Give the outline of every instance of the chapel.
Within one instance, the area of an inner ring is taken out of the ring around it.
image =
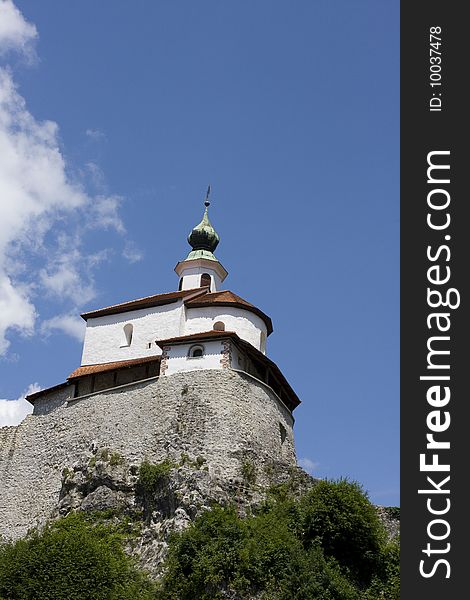
[[[209,198],[206,194],[203,218],[189,233],[190,253],[176,265],[176,290],[127,301],[82,313],[86,325],[81,362],[63,382],[27,396],[34,409],[18,426],[0,428],[0,526],[0,536],[17,538],[54,516],[85,507],[91,511],[134,505],[133,486],[142,463],[174,465],[175,478],[186,486],[188,514],[195,511],[194,494],[220,502],[230,497],[249,499],[284,479],[298,469],[294,441],[294,411],[301,402],[278,366],[267,355],[267,340],[274,330],[269,316],[256,306],[225,287],[227,272],[214,253],[220,239],[209,219]],[[106,469],[113,471],[120,483],[110,482]]]
[[[177,290],[128,301],[84,313],[80,316],[86,321],[86,326],[81,365],[70,374],[65,383],[31,394],[27,398],[35,406],[35,412],[42,412],[39,400],[61,388],[68,388],[68,396],[78,399],[99,392],[158,377],[168,377],[180,372],[231,369],[248,374],[271,389],[290,414],[301,402],[276,364],[268,358],[266,353],[267,339],[273,331],[272,320],[262,310],[223,286],[228,272],[214,254],[220,239],[209,219],[209,188],[204,203],[205,207],[201,222],[193,228],[188,237],[191,250],[185,259],[177,263],[175,271],[179,279]]]

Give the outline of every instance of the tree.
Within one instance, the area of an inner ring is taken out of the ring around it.
[[[0,547],[0,598],[11,600],[148,600],[152,598],[153,584],[140,572],[136,569],[131,559],[122,550],[122,537],[113,527],[97,524],[93,524],[80,514],[74,513],[48,526],[42,532],[34,532],[26,538]]]

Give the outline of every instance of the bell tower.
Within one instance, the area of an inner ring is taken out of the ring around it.
[[[203,217],[200,223],[194,227],[188,237],[188,242],[192,248],[185,260],[178,262],[174,270],[180,278],[179,290],[185,290],[194,289],[202,287],[209,287],[209,292],[215,292],[221,290],[221,285],[228,273],[226,270],[213,254],[220,240],[219,236],[208,219],[208,208],[210,204],[209,198],[211,190],[209,185],[204,202],[205,208]]]

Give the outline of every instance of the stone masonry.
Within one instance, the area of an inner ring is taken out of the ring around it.
[[[268,387],[250,375],[229,369],[185,372],[138,382],[75,399],[69,398],[70,388],[56,390],[45,396],[35,408],[35,414],[27,417],[19,426],[0,428],[0,535],[6,538],[17,538],[25,535],[29,528],[43,524],[57,509],[64,471],[83,460],[94,448],[107,447],[120,454],[129,465],[140,465],[144,459],[157,464],[167,458],[178,463],[184,454],[192,460],[201,459],[207,467],[207,476],[215,480],[230,482],[242,476],[243,468],[248,463],[255,467],[260,485],[270,485],[273,465],[288,468],[296,466],[291,414]]]

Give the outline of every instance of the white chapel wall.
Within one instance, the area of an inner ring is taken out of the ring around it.
[[[222,321],[225,325],[225,330],[237,333],[239,337],[253,345],[256,349],[260,350],[261,340],[261,332],[267,333],[266,326],[261,318],[254,314],[246,310],[233,307],[217,306],[212,307],[194,308],[186,307],[186,314],[185,335],[212,330],[215,322]]]
[[[183,279],[182,286],[182,290],[198,288],[201,286],[201,277],[202,273],[208,273],[211,277],[211,284],[210,291],[214,292],[222,288],[222,280],[215,270],[205,266],[204,267],[199,266],[195,267],[185,267],[181,274]]]
[[[181,329],[184,322],[181,318],[182,308],[182,301],[171,304],[90,319],[87,322],[82,359],[82,365],[95,364],[140,358],[152,355],[161,354],[161,350],[154,341],[183,335]],[[126,345],[126,336],[123,328],[128,324],[132,324],[132,339],[130,345]]]
[[[171,349],[167,351],[167,365],[164,375],[171,375],[177,372],[186,371],[204,370],[209,369],[222,369],[221,360],[223,347],[221,340],[214,340],[212,341],[206,341],[171,346]],[[203,349],[203,356],[193,358],[189,356],[190,351],[193,346],[201,346]]]

